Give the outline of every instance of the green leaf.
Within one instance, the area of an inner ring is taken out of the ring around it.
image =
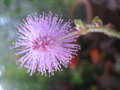
[[[74,24],[75,22],[76,27],[81,28],[83,28],[83,30],[86,26],[84,22],[82,20],[76,19],[75,21],[74,19]]]

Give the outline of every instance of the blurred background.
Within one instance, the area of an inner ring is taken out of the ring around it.
[[[105,35],[101,34],[91,33],[85,36],[80,36],[77,40],[82,49],[78,52],[78,56],[72,59],[72,63],[68,66],[70,67],[60,72],[56,72],[54,76],[48,77],[41,76],[36,74],[30,77],[28,73],[26,73],[26,68],[18,69],[18,65],[16,65],[16,60],[20,57],[14,55],[15,51],[16,50],[10,50],[10,47],[13,46],[12,42],[16,41],[17,35],[17,29],[13,26],[19,24],[27,15],[31,13],[36,12],[39,14],[43,14],[41,13],[46,12],[52,11],[50,12],[60,15],[62,15],[62,18],[67,21],[70,19],[72,20],[77,19],[81,19],[87,23],[91,23],[91,21],[95,16],[99,16],[103,21],[104,24],[110,23],[110,27],[114,29],[118,32],[120,32],[120,0],[0,0],[0,90],[120,90],[120,40],[116,38],[109,37]],[[75,26],[74,23],[73,26]]]

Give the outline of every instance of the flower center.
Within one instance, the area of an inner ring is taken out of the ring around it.
[[[47,37],[41,37],[43,38],[40,37],[38,38],[36,38],[32,43],[32,49],[36,51],[43,52],[45,52],[51,49],[54,45],[55,40],[51,39],[53,38]]]

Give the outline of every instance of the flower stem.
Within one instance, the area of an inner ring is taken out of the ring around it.
[[[80,29],[76,32],[68,35],[57,40],[61,40],[66,39],[73,36],[80,35],[85,35],[92,32],[96,32],[105,34],[109,36],[120,38],[120,33],[116,32],[112,29],[107,28],[103,27],[88,27],[85,29]]]

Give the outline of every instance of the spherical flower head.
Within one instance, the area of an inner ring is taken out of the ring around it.
[[[70,34],[70,33],[73,30],[70,25],[71,23],[70,21],[66,22],[62,22],[64,21],[56,15],[51,14],[53,13],[44,14],[43,12],[43,14],[39,16],[35,13],[34,14],[28,15],[28,17],[19,25],[17,27],[19,31],[19,38],[17,42],[15,44],[14,48],[20,48],[18,49],[19,51],[15,54],[19,55],[22,54],[23,56],[16,62],[19,63],[20,63],[20,67],[24,67],[28,68],[28,72],[30,72],[30,76],[31,75],[38,70],[39,74],[47,76],[48,74],[49,76],[54,74],[54,71],[60,71],[64,66],[65,68],[68,66],[73,55],[75,55],[76,49],[78,49],[78,45],[74,43],[76,40],[76,38],[77,36],[70,37],[65,39],[60,39],[62,38]]]

